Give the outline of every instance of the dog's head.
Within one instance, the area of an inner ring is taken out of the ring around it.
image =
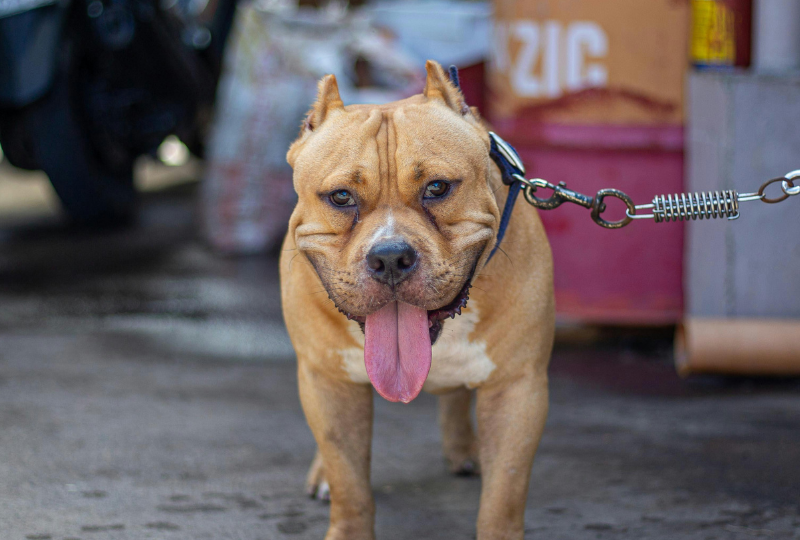
[[[424,94],[386,105],[342,105],[335,78],[331,74],[320,81],[318,97],[297,140],[291,146],[287,158],[293,169],[298,202],[291,224],[298,250],[310,260],[334,304],[341,312],[364,325],[366,367],[377,390],[389,400],[409,401],[418,394],[430,366],[431,346],[441,331],[444,319],[455,315],[465,304],[472,277],[485,262],[494,243],[500,215],[489,181],[495,167],[489,156],[489,138],[475,111],[466,106],[460,91],[450,81],[439,64],[428,61]]]

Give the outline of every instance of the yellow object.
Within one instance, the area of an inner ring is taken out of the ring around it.
[[[734,65],[736,53],[735,32],[735,13],[723,2],[715,0],[692,0],[692,9],[691,59],[693,63],[703,65]]]

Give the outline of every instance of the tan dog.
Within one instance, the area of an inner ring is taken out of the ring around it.
[[[532,461],[541,436],[548,409],[547,371],[554,330],[551,250],[536,212],[526,205],[515,210],[503,245],[504,251],[485,265],[496,240],[501,208],[508,193],[491,158],[488,132],[437,63],[428,61],[424,94],[385,105],[343,105],[333,75],[321,79],[318,98],[300,135],[287,153],[299,199],[291,219],[280,263],[284,317],[297,354],[300,398],[319,449],[308,477],[311,491],[330,485],[330,525],[326,539],[374,539],[374,504],[370,486],[370,458],[373,400],[371,383],[386,400],[409,402],[423,389],[440,395],[440,421],[445,455],[454,471],[468,472],[479,456],[482,481],[477,539],[523,539],[523,519]],[[477,441],[469,421],[472,388],[477,388]]]

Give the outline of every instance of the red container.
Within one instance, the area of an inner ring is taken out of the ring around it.
[[[487,115],[498,133],[516,147],[527,167],[527,177],[541,177],[553,183],[565,182],[570,189],[592,196],[600,189],[617,188],[629,194],[636,204],[649,204],[655,195],[683,191],[683,78],[688,65],[689,2],[672,0],[573,0],[564,3],[547,0],[507,0],[495,2],[495,38],[487,78],[489,89]],[[588,209],[567,203],[554,210],[540,212],[551,241],[555,263],[556,308],[560,319],[593,323],[666,324],[678,321],[682,313],[683,224],[636,221],[622,229],[610,230],[599,227],[590,218]],[[624,218],[624,203],[606,198],[610,221]]]
[[[683,308],[683,223],[655,223],[649,220],[634,221],[625,228],[612,230],[602,228],[591,221],[588,209],[567,203],[555,209],[539,211],[552,246],[555,268],[556,309],[560,320],[589,323],[654,325],[674,323],[681,319]],[[530,123],[496,121],[496,131],[516,147],[526,166],[528,178],[541,177],[553,183],[566,182],[570,189],[591,195],[604,188],[617,188],[629,194],[637,205],[649,203],[655,194],[674,193],[683,191],[683,129],[677,126],[649,127],[537,125]],[[609,219],[622,219],[625,208],[622,203],[607,198]]]
[[[485,61],[470,65],[458,65],[461,90],[466,102],[470,106],[477,107],[480,112],[486,111],[486,92]]]

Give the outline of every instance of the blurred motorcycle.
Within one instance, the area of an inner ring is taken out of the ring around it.
[[[68,215],[76,222],[95,225],[128,223],[135,215],[136,196],[133,181],[133,163],[138,156],[154,152],[167,135],[175,134],[195,153],[202,156],[202,144],[212,111],[225,40],[232,24],[236,0],[0,0],[0,145],[9,161],[19,168],[43,170],[47,174]]]

